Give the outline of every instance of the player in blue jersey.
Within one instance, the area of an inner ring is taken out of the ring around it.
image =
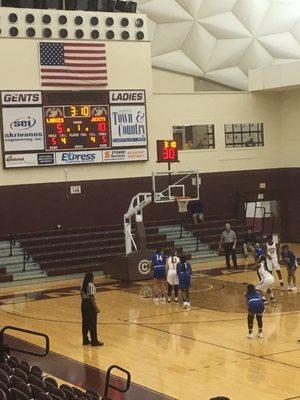
[[[258,337],[261,338],[263,337],[263,322],[264,302],[260,294],[256,289],[254,285],[248,283],[247,287],[247,291],[245,295],[246,299],[247,299],[248,311],[247,324],[248,322],[248,333],[247,338],[252,339],[254,338],[253,329],[253,325],[254,317],[255,315],[258,325]]]
[[[165,296],[164,294],[165,290],[164,283],[166,275],[166,261],[167,257],[160,248],[155,251],[157,252],[152,255],[151,260],[151,266],[153,270],[153,275],[155,282],[155,294],[154,301],[159,301],[159,295],[161,296],[161,300],[165,300]]]
[[[296,280],[297,260],[296,256],[293,252],[289,250],[289,246],[287,245],[283,245],[281,249],[281,257],[283,261],[283,262],[287,268],[288,278],[288,285],[287,290],[297,292]],[[291,281],[293,281],[293,286],[291,285]]]
[[[264,254],[264,251],[262,247],[259,243],[256,243],[253,249],[252,254],[255,261],[257,262],[258,258]]]
[[[191,279],[192,271],[191,265],[187,262],[187,257],[183,255],[180,257],[180,261],[177,265],[177,272],[179,280],[179,289],[180,287],[182,293],[183,301],[184,308],[188,308],[192,305],[190,305],[189,291]]]

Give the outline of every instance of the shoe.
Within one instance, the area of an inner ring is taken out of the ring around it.
[[[166,301],[166,300],[165,296],[162,296],[160,300],[164,302]]]
[[[187,302],[183,302],[183,307],[186,308],[187,308]]]
[[[280,281],[280,286],[283,287],[284,287],[284,282],[282,281]]]
[[[294,287],[290,289],[295,293],[297,293],[297,286],[294,286]]]
[[[83,340],[83,343],[81,344],[85,345],[83,346],[91,344],[91,341],[87,339],[88,340]]]
[[[254,335],[255,334],[251,333],[247,335],[247,338],[250,339],[254,339]]]
[[[175,298],[175,304],[178,304],[178,298]]]
[[[187,307],[190,308],[191,306],[190,302],[187,302]]]
[[[264,297],[262,297],[262,299],[264,303],[264,304],[268,304],[268,300]]]
[[[154,299],[155,302],[158,302],[159,300],[157,296],[155,296]]]
[[[270,297],[270,300],[272,303],[276,301],[274,297]]]
[[[171,298],[168,298],[167,301],[167,303],[171,303]]]
[[[292,291],[293,290],[291,286],[288,286],[287,289],[287,291]]]
[[[257,334],[258,338],[263,338],[263,334],[264,333],[260,332]]]
[[[98,342],[92,343],[90,344],[95,347],[98,346],[103,346],[104,344],[104,343],[100,341],[96,341]]]

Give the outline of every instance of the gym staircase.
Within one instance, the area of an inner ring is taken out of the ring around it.
[[[22,281],[33,280],[44,278],[47,276],[46,272],[41,269],[38,263],[37,263],[28,255],[26,251],[19,242],[15,241],[13,246],[9,241],[0,241],[0,282],[18,281]],[[25,271],[24,268],[24,262],[25,264]]]
[[[183,227],[181,235],[181,226],[178,224],[175,225],[165,225],[159,227],[159,233],[164,234],[167,241],[173,241],[175,249],[181,249],[182,253],[186,255],[192,264],[203,262],[210,261],[218,256],[218,252],[211,249],[209,245],[205,243],[198,243],[197,247],[197,238],[192,232],[187,230]]]

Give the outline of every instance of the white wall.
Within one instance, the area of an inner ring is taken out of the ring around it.
[[[150,43],[142,42],[107,42],[109,89],[146,89],[147,93],[150,161],[145,163],[71,166],[68,167],[68,180],[87,180],[147,176],[159,168],[156,162],[156,139],[172,138],[172,126],[183,124],[215,124],[216,142],[216,150],[197,150],[181,152],[179,169],[196,168],[203,172],[275,168],[279,166],[278,157],[281,109],[280,96],[276,93],[253,94],[244,92],[204,93],[193,93],[194,79],[183,75],[154,70],[152,76]],[[38,41],[23,39],[0,39],[1,58],[0,69],[0,89],[40,89],[38,66]],[[264,122],[266,148],[254,148],[225,150],[224,135],[224,123],[246,123],[248,122]],[[64,167],[52,167],[5,170],[0,166],[0,185],[54,182],[65,181]],[[155,92],[172,92],[169,94],[152,94],[152,78]],[[173,93],[178,90],[181,94]],[[300,95],[298,99],[300,105]]]
[[[275,93],[252,94],[245,92],[225,93],[166,94],[155,94],[153,100],[153,115],[152,128],[157,138],[172,138],[172,125],[207,124],[215,124],[216,150],[192,150],[180,152],[180,169],[198,168],[202,172],[210,172],[275,168],[279,167],[278,154],[280,135],[280,97]],[[259,148],[225,149],[224,123],[245,123],[264,122],[265,147]],[[150,151],[154,152],[154,143],[152,143]]]
[[[280,146],[278,154],[280,161],[282,167],[300,167],[300,89],[284,92],[282,95],[281,122],[281,137]]]
[[[194,78],[190,76],[177,73],[170,72],[154,68],[152,69],[153,83],[153,93],[190,93],[194,92]]]

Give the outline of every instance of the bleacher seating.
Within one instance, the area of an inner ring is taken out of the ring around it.
[[[99,400],[100,398],[99,394],[91,390],[84,391],[76,387],[70,385],[64,384],[59,385],[55,379],[44,374],[42,370],[37,366],[34,365],[30,366],[26,361],[19,361],[16,357],[6,355],[4,360],[0,363],[0,400]]]
[[[41,268],[41,272],[46,272],[48,276],[57,276],[81,273],[102,271],[102,265],[111,259],[125,254],[125,243],[123,225],[118,225],[100,226],[64,229],[40,232],[29,232],[16,235],[17,241],[29,254],[33,263]],[[223,229],[224,220],[230,222],[238,237],[237,251],[242,253],[242,241],[247,228],[244,222],[229,215],[222,218],[214,216],[206,216],[204,224],[194,225],[186,214],[184,224],[185,236],[179,241],[180,220],[165,220],[145,222],[147,245],[148,249],[163,248],[166,253],[170,253],[174,247],[186,253],[188,259],[192,259],[195,263],[209,260],[219,256],[217,252],[220,234]],[[0,272],[0,281],[13,280],[3,268]],[[201,248],[196,251],[196,235],[200,233]]]

